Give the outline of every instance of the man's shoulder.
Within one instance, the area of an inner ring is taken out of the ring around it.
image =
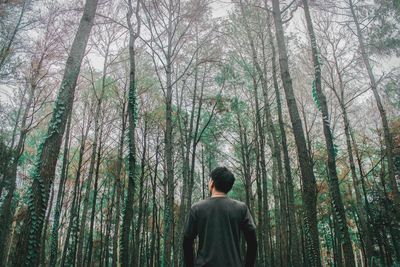
[[[214,199],[210,197],[199,201],[193,204],[191,207],[192,210],[200,209],[209,207],[209,205],[216,199]],[[227,197],[222,200],[225,202],[229,202],[229,204],[233,206],[237,206],[239,208],[246,209],[247,207],[245,203],[228,197]],[[218,200],[220,200],[219,198]]]
[[[237,205],[244,207],[247,207],[247,205],[243,202],[235,199],[229,198],[231,201]]]
[[[193,204],[192,203],[191,209],[194,210],[198,208],[200,208],[206,205],[207,205],[208,201],[209,203],[209,198],[207,198],[202,200],[201,200]]]

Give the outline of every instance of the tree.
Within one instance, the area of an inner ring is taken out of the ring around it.
[[[285,93],[287,104],[295,138],[303,185],[302,191],[302,195],[304,207],[303,222],[305,230],[305,237],[307,241],[307,259],[309,266],[321,266],[317,224],[316,197],[316,183],[311,160],[309,153],[308,153],[301,120],[299,114],[293,89],[288,63],[287,51],[285,42],[279,1],[273,0],[273,14],[275,25],[275,31],[278,47],[279,58],[281,77]]]
[[[123,220],[121,234],[120,254],[122,266],[129,266],[133,259],[130,260],[130,245],[129,240],[133,215],[133,199],[135,191],[136,163],[136,148],[135,131],[137,116],[137,99],[136,92],[137,82],[136,77],[135,42],[140,33],[140,27],[141,25],[139,15],[139,10],[141,2],[137,1],[136,9],[134,10],[132,5],[132,1],[128,0],[128,5],[127,20],[129,35],[129,63],[130,69],[129,73],[128,100],[127,115],[128,113],[128,146],[129,150],[128,155],[128,188],[127,195],[125,199],[125,205],[123,213]],[[137,21],[135,30],[131,21],[134,11]]]
[[[92,27],[98,0],[91,0],[86,2],[83,15],[76,35],[65,67],[65,71],[58,96],[55,105],[46,137],[41,145],[37,155],[37,161],[35,166],[32,171],[32,184],[29,191],[27,226],[29,233],[24,242],[18,246],[21,252],[21,257],[26,259],[26,266],[38,265],[40,246],[40,242],[49,193],[53,181],[56,164],[68,116],[71,113],[77,78],[78,78],[81,62],[83,58],[90,31]]]
[[[348,2],[354,24],[356,28],[356,35],[359,43],[360,53],[364,64],[367,71],[370,82],[371,89],[373,93],[376,103],[381,119],[382,126],[384,134],[384,138],[387,164],[388,164],[388,179],[397,211],[400,211],[400,196],[394,173],[393,141],[391,135],[387,117],[386,112],[383,106],[381,98],[378,91],[378,84],[374,75],[370,61],[366,50],[365,45],[364,35],[361,28],[356,11],[356,7],[353,2],[353,0],[349,0]]]
[[[317,45],[316,37],[314,31],[313,25],[307,0],[303,0],[304,9],[308,32],[311,44],[312,55],[315,73],[315,78],[313,86],[317,94],[318,103],[318,107],[321,113],[323,121],[323,129],[325,138],[328,157],[327,163],[328,173],[328,181],[332,203],[333,212],[335,221],[338,225],[339,234],[337,233],[339,241],[343,249],[345,266],[355,266],[354,255],[348,230],[345,211],[340,191],[336,167],[335,150],[333,141],[333,137],[329,121],[329,116],[327,103],[325,95],[322,89],[322,81],[321,74],[320,57]]]

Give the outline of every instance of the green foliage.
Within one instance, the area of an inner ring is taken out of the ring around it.
[[[314,102],[316,105],[319,111],[321,112],[321,108],[319,99],[318,94],[316,88],[316,82],[314,78],[312,86],[312,95]]]
[[[372,7],[371,11],[367,13],[369,17],[368,20],[374,19],[369,30],[369,40],[370,46],[373,52],[380,55],[389,55],[389,56],[394,54],[398,56],[400,55],[400,0],[376,0],[377,5]],[[364,7],[365,9],[368,7]]]
[[[220,69],[220,70],[216,75],[214,78],[215,81],[218,86],[222,86],[226,80],[230,81],[235,80],[235,74],[233,69],[231,65],[227,64],[224,64]]]
[[[384,90],[388,97],[387,98],[390,103],[398,110],[400,110],[400,79],[399,81],[400,75],[397,76],[399,77],[396,77],[385,84],[384,89]]]
[[[316,105],[319,111],[322,112],[321,109],[321,107],[318,95],[316,88],[316,82],[314,78],[312,86],[312,95],[314,102]],[[335,138],[332,133],[333,138],[334,154],[335,157],[337,157],[339,150],[339,148],[335,142]],[[326,118],[323,119],[326,120]]]
[[[0,177],[3,178],[10,164],[13,157],[13,149],[10,148],[6,143],[3,136],[1,134],[0,136]]]
[[[243,183],[243,180],[237,177],[236,178],[236,179],[233,187],[229,193],[228,194],[229,197],[243,201],[246,199],[245,187]]]

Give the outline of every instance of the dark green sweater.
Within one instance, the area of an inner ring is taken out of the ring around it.
[[[254,266],[257,248],[255,225],[249,210],[245,204],[239,201],[234,200],[226,196],[222,197],[211,197],[194,204],[191,208],[184,234],[184,243],[183,241],[185,263],[187,267],[241,267],[243,266],[250,267]],[[243,233],[247,244],[247,251],[245,261],[244,265],[240,253],[240,242],[241,232]],[[194,260],[193,243],[197,235],[199,238],[199,244],[196,258]]]

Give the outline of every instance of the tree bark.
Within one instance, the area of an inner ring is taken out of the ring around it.
[[[90,126],[90,122],[89,122],[86,129],[82,128],[81,140],[78,158],[78,162],[76,175],[75,182],[72,194],[72,201],[70,209],[69,220],[66,236],[64,243],[64,248],[62,254],[61,262],[61,266],[64,266],[66,259],[69,246],[69,242],[71,233],[76,225],[77,215],[78,210],[77,209],[80,179],[82,172],[83,159],[85,150],[86,141],[88,133]],[[51,250],[52,255],[51,256],[50,266],[57,266],[57,253],[56,249],[53,253],[53,244]],[[58,245],[58,237],[56,240],[53,236],[54,232],[58,232],[58,226],[56,230],[54,224],[55,226],[56,221],[55,220],[53,227],[52,239],[52,243],[56,242]],[[62,205],[62,200],[60,200],[60,205]],[[85,112],[84,110],[83,117],[85,117]],[[86,110],[86,105],[84,109]],[[61,212],[61,206],[60,209]]]
[[[9,56],[10,51],[12,50],[12,46],[14,42],[18,32],[20,29],[23,17],[30,1],[28,0],[24,0],[22,4],[22,6],[21,11],[16,24],[6,45],[1,48],[0,53],[0,71],[1,71],[3,67],[4,67]]]
[[[127,103],[123,102],[122,109],[122,121],[120,141],[118,152],[117,175],[115,181],[115,185],[117,193],[116,198],[115,226],[114,232],[113,243],[113,247],[112,266],[114,267],[118,265],[118,243],[120,224],[119,226],[120,218],[120,210],[122,193],[121,184],[121,176],[126,174],[122,174],[123,154],[124,143],[126,128],[126,104]]]
[[[302,191],[302,196],[304,204],[304,212],[303,216],[304,224],[304,231],[306,236],[307,250],[306,258],[308,266],[321,266],[321,256],[319,246],[319,241],[317,223],[316,196],[316,182],[313,170],[312,162],[308,152],[302,124],[299,114],[293,89],[288,63],[288,57],[283,28],[279,0],[273,0],[273,14],[275,25],[275,31],[278,47],[279,58],[281,77],[282,80],[291,121],[296,144],[302,180],[303,184]]]
[[[98,191],[98,185],[99,175],[101,160],[102,139],[103,129],[102,123],[101,122],[100,128],[99,141],[99,145],[97,151],[97,159],[95,172],[95,176],[93,192],[92,203],[92,207],[90,223],[88,240],[87,251],[87,256],[85,252],[85,257],[83,258],[86,259],[87,257],[87,262],[86,266],[91,266],[92,255],[93,251],[93,239],[94,223],[96,212],[96,206]],[[85,260],[84,261],[86,264]]]
[[[135,132],[137,116],[137,107],[136,100],[137,102],[136,89],[136,73],[135,50],[135,43],[140,31],[140,19],[138,15],[140,2],[138,0],[135,13],[138,23],[136,33],[133,27],[131,20],[134,11],[132,5],[132,1],[128,0],[128,6],[127,21],[129,32],[129,62],[130,66],[129,77],[128,104],[128,121],[129,119],[128,129],[128,189],[123,212],[123,218],[121,236],[120,252],[121,262],[121,266],[125,267],[129,266],[130,260],[129,251],[130,253],[130,244],[129,239],[133,216],[133,199],[135,191],[136,163],[136,145]]]
[[[164,143],[165,171],[165,179],[167,186],[164,214],[164,232],[163,237],[164,245],[162,267],[168,267],[172,266],[171,260],[171,256],[173,236],[174,214],[174,174],[173,157],[174,153],[173,144],[172,98],[173,94],[172,79],[172,50],[173,42],[172,44],[173,32],[173,11],[172,0],[170,0],[168,8],[168,19],[167,34],[168,36],[166,56],[166,79],[165,112],[165,128]]]
[[[347,113],[347,109],[345,104],[344,97],[345,87],[343,81],[342,72],[340,69],[338,58],[335,50],[332,44],[333,52],[332,54],[334,63],[334,68],[337,74],[337,77],[339,81],[340,94],[337,90],[334,84],[331,87],[339,103],[342,113],[342,117],[344,126],[344,130],[346,141],[346,145],[350,169],[351,177],[352,177],[356,200],[356,208],[360,226],[359,228],[360,234],[361,239],[363,244],[365,257],[364,261],[367,266],[373,264],[371,259],[375,256],[374,247],[373,249],[374,241],[374,231],[371,229],[366,209],[364,206],[364,201],[361,194],[360,189],[362,177],[359,178],[356,171],[356,167],[354,158],[353,154],[352,137],[352,130],[350,125],[350,121]],[[334,83],[334,79],[332,71],[331,76],[332,83]],[[362,176],[362,171],[359,175]]]
[[[310,39],[313,63],[315,72],[315,88],[317,95],[319,107],[322,117],[323,130],[325,138],[327,154],[328,156],[327,162],[328,174],[328,183],[335,221],[338,225],[337,230],[339,231],[337,234],[340,245],[340,249],[343,249],[344,261],[345,266],[355,266],[354,254],[353,251],[347,224],[346,216],[344,206],[341,195],[336,167],[336,158],[332,132],[330,127],[329,114],[326,97],[322,89],[321,67],[320,62],[320,56],[318,50],[317,43],[314,31],[308,4],[308,0],[303,0],[304,10],[308,32]]]
[[[3,253],[7,251],[7,241],[9,237],[11,224],[12,224],[12,219],[14,212],[13,203],[13,199],[16,188],[17,173],[19,160],[23,152],[25,144],[25,140],[28,133],[28,128],[27,121],[30,109],[34,99],[37,85],[34,81],[30,83],[29,94],[25,109],[21,119],[21,128],[18,141],[16,147],[13,152],[13,156],[10,168],[5,172],[4,182],[8,181],[9,185],[7,189],[8,189],[1,207],[0,214],[0,260],[4,262],[7,256]],[[36,70],[35,71],[36,73],[32,79],[32,81],[36,80],[43,61],[43,54]]]
[[[381,119],[386,149],[385,149],[388,168],[388,178],[392,196],[394,201],[395,205],[396,212],[400,213],[400,196],[396,180],[395,174],[395,170],[393,152],[393,142],[387,118],[386,112],[383,106],[378,90],[378,85],[375,78],[365,46],[364,37],[360,25],[356,12],[353,0],[349,0],[350,9],[354,23],[356,27],[357,37],[359,42],[359,46],[362,58],[370,80],[370,84],[379,112]]]
[[[88,0],[85,4],[83,14],[66,64],[64,76],[61,83],[59,94],[56,100],[55,105],[46,138],[40,146],[38,151],[36,164],[32,172],[32,184],[29,189],[28,196],[28,202],[29,212],[27,218],[27,226],[29,229],[28,242],[23,242],[27,245],[20,257],[26,259],[25,265],[30,266],[37,266],[39,257],[40,243],[45,214],[47,207],[49,195],[49,191],[54,179],[54,175],[59,152],[66,124],[67,118],[71,112],[77,80],[79,73],[86,46],[93,23],[97,7],[98,0]]]
[[[82,267],[84,258],[84,247],[86,227],[87,215],[89,211],[89,203],[93,177],[94,176],[96,160],[99,138],[99,134],[101,126],[100,120],[101,112],[102,99],[104,94],[104,89],[103,87],[99,97],[94,90],[94,94],[96,99],[96,107],[94,117],[94,137],[92,145],[91,158],[90,157],[89,169],[87,179],[84,180],[85,189],[83,202],[83,206],[81,218],[79,226],[79,235],[77,251],[77,265]]]
[[[68,176],[69,154],[69,146],[71,121],[72,119],[70,115],[68,119],[66,134],[64,145],[63,159],[59,184],[57,195],[55,210],[54,215],[52,228],[50,240],[50,259],[49,266],[54,267],[57,261],[58,247],[58,233],[59,229],[60,219],[62,204],[63,195],[65,194],[65,183]]]

